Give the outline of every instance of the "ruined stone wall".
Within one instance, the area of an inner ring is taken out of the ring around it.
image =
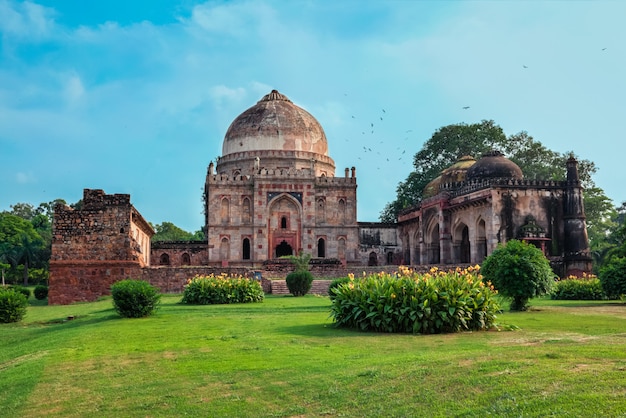
[[[119,280],[138,276],[141,268],[149,264],[149,239],[154,232],[130,203],[130,196],[126,194],[107,195],[101,190],[84,189],[83,208],[76,210],[64,205],[58,205],[55,209],[52,230],[52,249],[50,262],[49,295],[49,304],[64,304],[79,301],[92,301],[103,295],[109,294],[110,285]]]
[[[168,266],[172,267],[191,266],[204,266],[208,265],[208,246],[206,241],[164,241],[162,242],[153,242],[151,248],[151,266]]]

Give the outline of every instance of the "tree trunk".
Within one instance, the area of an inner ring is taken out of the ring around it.
[[[28,286],[28,262],[27,259],[24,263],[23,281],[23,285],[25,286]]]

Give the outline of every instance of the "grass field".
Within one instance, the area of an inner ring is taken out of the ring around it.
[[[611,417],[626,416],[626,305],[613,302],[575,302],[535,300],[531,312],[499,314],[500,331],[419,336],[364,333],[333,328],[329,315],[329,298],[321,297],[268,296],[263,303],[242,305],[190,306],[179,304],[180,296],[165,295],[157,315],[142,319],[122,319],[113,311],[111,299],[66,306],[30,306],[27,317],[20,324],[0,324],[0,417],[172,417],[187,416],[210,417],[422,416],[429,417],[543,417],[548,416]]]

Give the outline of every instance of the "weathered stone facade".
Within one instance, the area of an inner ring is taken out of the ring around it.
[[[63,205],[55,207],[53,224],[52,251],[50,265],[50,282],[49,300],[50,304],[61,304],[79,301],[91,301],[104,294],[108,294],[110,285],[118,280],[141,276],[141,268],[150,265],[150,240],[154,232],[150,226],[130,203],[130,195],[124,194],[107,195],[101,190],[84,189],[83,206],[79,211]]]
[[[223,154],[214,166],[212,162],[208,168],[205,185],[205,215],[210,265],[226,265],[233,263],[254,266],[266,260],[303,251],[319,258],[336,258],[345,263],[358,261],[358,228],[356,212],[356,170],[346,168],[343,177],[335,177],[335,165],[328,153],[328,144],[322,127],[309,113],[295,105],[286,96],[273,91],[234,120],[226,133],[223,145]]]
[[[399,217],[399,226],[404,252],[403,264],[446,264],[481,263],[498,245],[513,239],[522,239],[538,246],[551,261],[554,269],[561,276],[591,271],[591,264],[580,182],[578,176],[576,161],[572,157],[567,164],[567,181],[544,181],[523,179],[521,169],[498,153],[490,153],[475,163],[481,166],[472,177],[472,164],[465,164],[462,170],[456,169],[457,182],[446,182],[445,171],[439,182],[434,181],[426,188],[436,188],[419,205],[403,212]],[[497,166],[489,172],[484,166]],[[467,170],[467,179],[462,172]]]

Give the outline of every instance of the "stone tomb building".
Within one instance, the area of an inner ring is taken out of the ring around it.
[[[562,277],[591,271],[591,260],[584,214],[583,193],[578,174],[577,161],[571,157],[567,162],[567,177],[565,181],[525,180],[521,168],[495,150],[484,155],[477,161],[469,156],[463,157],[426,186],[420,204],[401,213],[398,222],[404,254],[404,263],[412,265],[429,264],[479,264],[501,243],[514,239],[524,240],[537,246],[550,260],[554,271]]]
[[[185,242],[149,242],[155,232],[131,204],[129,195],[107,195],[101,190],[85,189],[82,210],[59,206],[55,209],[50,277],[50,304],[91,300],[108,293],[111,283],[130,277],[148,280],[165,291],[181,291],[186,279],[197,274],[228,272],[242,274],[260,271],[268,278],[286,273],[279,257],[302,251],[311,255],[314,273],[319,277],[337,277],[370,269],[393,269],[401,263],[423,269],[430,265],[462,265],[479,263],[500,244],[515,238],[529,241],[542,249],[559,275],[574,274],[591,270],[582,194],[576,160],[568,160],[566,181],[525,180],[521,169],[498,152],[487,153],[477,161],[471,157],[463,157],[426,186],[421,203],[401,213],[396,224],[357,221],[356,168],[347,168],[337,177],[323,128],[313,116],[275,89],[232,121],[224,137],[221,155],[215,163],[210,162],[204,183],[205,241]]]

